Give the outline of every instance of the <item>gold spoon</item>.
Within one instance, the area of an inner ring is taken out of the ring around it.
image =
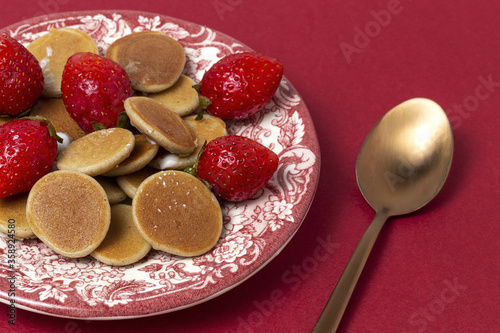
[[[385,114],[373,128],[366,138],[360,150],[356,164],[356,177],[359,188],[365,199],[376,212],[375,216],[353,253],[314,328],[312,333],[335,332],[372,248],[384,224],[389,217],[410,213],[424,206],[435,197],[442,187],[448,175],[453,155],[453,137],[450,123],[445,113],[439,105],[429,99],[415,98],[402,103]]]

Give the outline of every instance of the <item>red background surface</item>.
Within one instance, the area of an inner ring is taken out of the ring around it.
[[[126,9],[160,13],[211,27],[232,36],[258,51],[279,58],[285,66],[285,74],[304,99],[314,120],[322,151],[320,184],[309,213],[295,237],[277,258],[246,282],[215,299],[188,309],[164,315],[133,320],[109,321],[89,321],[54,318],[17,309],[16,326],[9,325],[6,306],[0,306],[0,331],[33,332],[310,332],[351,254],[374,214],[357,189],[354,172],[355,160],[365,136],[380,117],[391,108],[409,98],[426,97],[437,101],[448,114],[454,128],[455,154],[451,172],[443,190],[431,204],[414,214],[390,220],[376,244],[339,329],[344,332],[500,332],[499,235],[498,203],[500,179],[498,150],[500,117],[500,2],[464,0],[450,1],[410,0],[306,1],[245,1],[239,0],[183,1],[97,1],[51,0],[3,1],[0,13],[0,28],[38,15],[77,10]],[[331,251],[319,260],[315,251],[322,241],[332,243]]]

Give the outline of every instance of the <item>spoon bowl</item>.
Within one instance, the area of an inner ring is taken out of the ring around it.
[[[423,98],[414,98],[400,104],[388,112],[380,119],[367,136],[360,150],[356,164],[356,179],[360,190],[364,198],[376,212],[375,217],[358,244],[312,332],[335,332],[337,328],[371,250],[386,220],[391,216],[408,214],[424,206],[435,197],[442,187],[449,173],[453,154],[453,137],[450,123],[443,109],[436,102]]]
[[[422,98],[415,98],[398,105],[387,113],[374,127],[365,140],[360,150],[356,165],[356,174],[357,182],[361,192],[366,200],[376,212],[387,210],[388,215],[400,215],[412,212],[427,204],[439,191],[443,185],[450,169],[453,151],[453,140],[450,123],[446,115],[439,105],[430,100]]]

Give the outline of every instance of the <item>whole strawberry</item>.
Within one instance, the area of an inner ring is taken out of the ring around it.
[[[243,52],[229,55],[223,58],[213,65],[204,75],[200,84],[199,89],[201,96],[202,105],[206,105],[206,110],[211,114],[223,119],[242,119],[250,117],[261,110],[269,101],[273,96],[279,86],[283,73],[283,66],[275,59],[253,52]]]
[[[56,158],[57,150],[57,144],[55,131],[50,123],[45,119],[33,117],[17,119],[6,123],[0,126],[0,198],[4,198],[19,193],[28,191],[37,181],[51,170]]]
[[[115,127],[118,125],[119,115],[125,111],[124,106],[124,101],[133,94],[129,77],[123,68],[115,62],[111,60],[96,54],[87,52],[80,52],[71,56],[68,60],[63,70],[61,88],[63,102],[68,112],[86,133],[92,132],[97,128],[103,126],[107,128]]]
[[[24,46],[14,39],[6,35],[0,35],[0,115],[17,116],[31,108],[40,96],[43,90],[44,80],[42,70],[37,60]]]
[[[241,201],[251,197],[265,186],[278,168],[279,158],[273,151],[255,141],[245,137],[234,135],[229,135],[212,140],[204,147],[196,166],[197,176],[208,183],[216,195],[222,199],[230,201]]]

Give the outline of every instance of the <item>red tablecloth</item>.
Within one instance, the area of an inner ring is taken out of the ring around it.
[[[0,28],[33,16],[77,10],[126,9],[154,12],[205,25],[230,35],[258,51],[279,58],[285,66],[285,74],[305,100],[315,124],[321,147],[321,176],[315,199],[301,228],[281,254],[254,276],[234,289],[212,300],[191,308],[164,315],[133,320],[87,321],[51,317],[17,309],[15,326],[8,324],[7,306],[0,306],[0,332],[310,332],[351,254],[374,214],[357,189],[354,172],[355,160],[365,136],[380,117],[395,105],[414,97],[427,97],[439,103],[447,112],[454,129],[455,155],[448,181],[434,201],[419,212],[389,221],[376,244],[339,329],[345,332],[500,332],[500,275],[498,206],[500,194],[500,158],[497,147],[500,122],[500,3],[496,1],[365,0],[359,1],[237,1],[233,0],[195,1],[116,1],[29,0],[25,1],[3,1],[0,13]],[[328,257],[312,266],[316,247],[330,241]]]

